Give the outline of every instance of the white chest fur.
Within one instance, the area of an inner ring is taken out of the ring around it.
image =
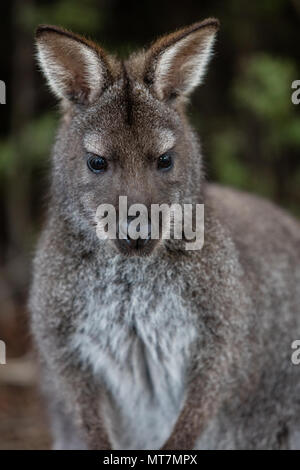
[[[111,286],[103,297],[91,296],[88,305],[88,318],[83,329],[75,335],[74,345],[80,352],[82,359],[92,365],[96,380],[105,385],[110,398],[105,405],[105,417],[115,449],[159,449],[170,434],[183,404],[185,373],[191,344],[195,337],[196,329],[182,301],[177,295],[173,286],[165,286],[159,297],[150,286],[137,284],[130,295],[122,295],[121,288]],[[119,295],[115,294],[119,289]]]

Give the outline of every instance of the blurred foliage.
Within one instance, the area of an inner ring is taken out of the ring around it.
[[[228,120],[225,128],[212,137],[213,149],[212,153],[213,165],[218,179],[227,184],[253,191],[276,199],[276,179],[272,174],[281,159],[288,158],[289,153],[300,155],[300,116],[297,107],[291,103],[291,85],[297,74],[297,67],[295,61],[282,58],[274,57],[265,53],[260,53],[244,60],[240,72],[233,82],[230,92],[236,113]],[[254,126],[258,127],[255,133],[257,140],[252,151],[256,153],[248,161],[243,161],[243,155],[247,155],[254,136],[249,132]],[[297,193],[300,173],[299,158],[296,173],[291,174],[289,185],[294,186]],[[296,208],[291,202],[290,206],[300,215],[300,208]]]
[[[22,14],[19,19],[20,26],[32,33],[38,24],[51,24],[60,25],[67,29],[73,29],[83,34],[90,34],[102,28],[103,14],[100,9],[96,7],[96,2],[93,0],[62,0],[58,2],[49,2],[43,5],[42,4],[38,6],[32,3],[26,4],[22,10]]]
[[[57,120],[54,114],[49,112],[27,123],[22,129],[18,138],[20,144],[20,141],[23,149],[22,154],[22,159],[26,162],[26,166],[32,169],[40,166],[52,145],[55,133],[55,129],[57,125]],[[17,168],[15,167],[19,164],[18,151],[15,151],[15,147],[13,139],[7,138],[0,141],[0,153],[1,157],[0,162],[0,179],[8,178],[12,176]]]
[[[252,112],[267,130],[267,146],[273,147],[279,149],[283,145],[291,145],[300,146],[300,116],[296,114],[296,107],[291,105],[291,84],[297,75],[297,71],[296,64],[289,60],[274,58],[265,54],[252,57],[245,66],[244,74],[236,80],[233,90],[236,104]]]

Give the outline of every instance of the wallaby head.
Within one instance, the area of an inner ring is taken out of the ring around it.
[[[58,204],[77,224],[94,231],[94,220],[97,207],[101,204],[111,204],[118,208],[119,196],[128,196],[128,205],[139,203],[148,207],[152,204],[193,202],[199,202],[201,198],[201,181],[202,177],[201,160],[198,144],[185,118],[185,102],[193,90],[202,80],[211,52],[218,25],[217,19],[208,19],[158,39],[148,50],[134,54],[124,61],[111,56],[93,42],[57,27],[43,25],[38,28],[36,34],[39,62],[52,90],[61,101],[64,114],[54,153],[53,198]],[[147,239],[142,243],[128,240],[117,240],[112,244],[124,253],[149,254],[160,241]]]

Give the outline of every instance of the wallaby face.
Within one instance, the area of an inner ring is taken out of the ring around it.
[[[217,20],[211,19],[179,31],[157,41],[148,51],[137,54],[123,62],[109,56],[96,45],[82,38],[55,27],[41,26],[37,32],[38,58],[52,89],[63,102],[65,113],[62,135],[58,140],[55,153],[56,176],[61,180],[60,190],[68,201],[68,210],[75,213],[91,230],[95,230],[95,214],[99,204],[111,204],[117,208],[120,196],[128,196],[128,206],[136,203],[145,205],[150,210],[151,204],[163,204],[182,203],[189,199],[192,179],[201,180],[201,157],[194,158],[194,143],[184,115],[184,102],[194,88],[202,79],[210,54],[218,24]],[[124,240],[118,239],[112,244],[126,254],[149,254],[157,244],[156,240],[145,239],[142,244],[130,239]]]

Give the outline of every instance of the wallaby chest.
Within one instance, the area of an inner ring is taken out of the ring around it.
[[[196,329],[176,285],[168,283],[165,275],[158,276],[154,272],[151,278],[145,265],[143,270],[132,267],[120,273],[115,267],[106,272],[107,288],[93,290],[87,299],[86,310],[87,319],[75,336],[76,347],[80,349],[80,355],[92,366],[95,380],[104,386],[108,393],[107,403],[105,403],[105,416],[115,448],[159,448],[170,433],[183,404],[185,377],[191,346],[196,336]]]

